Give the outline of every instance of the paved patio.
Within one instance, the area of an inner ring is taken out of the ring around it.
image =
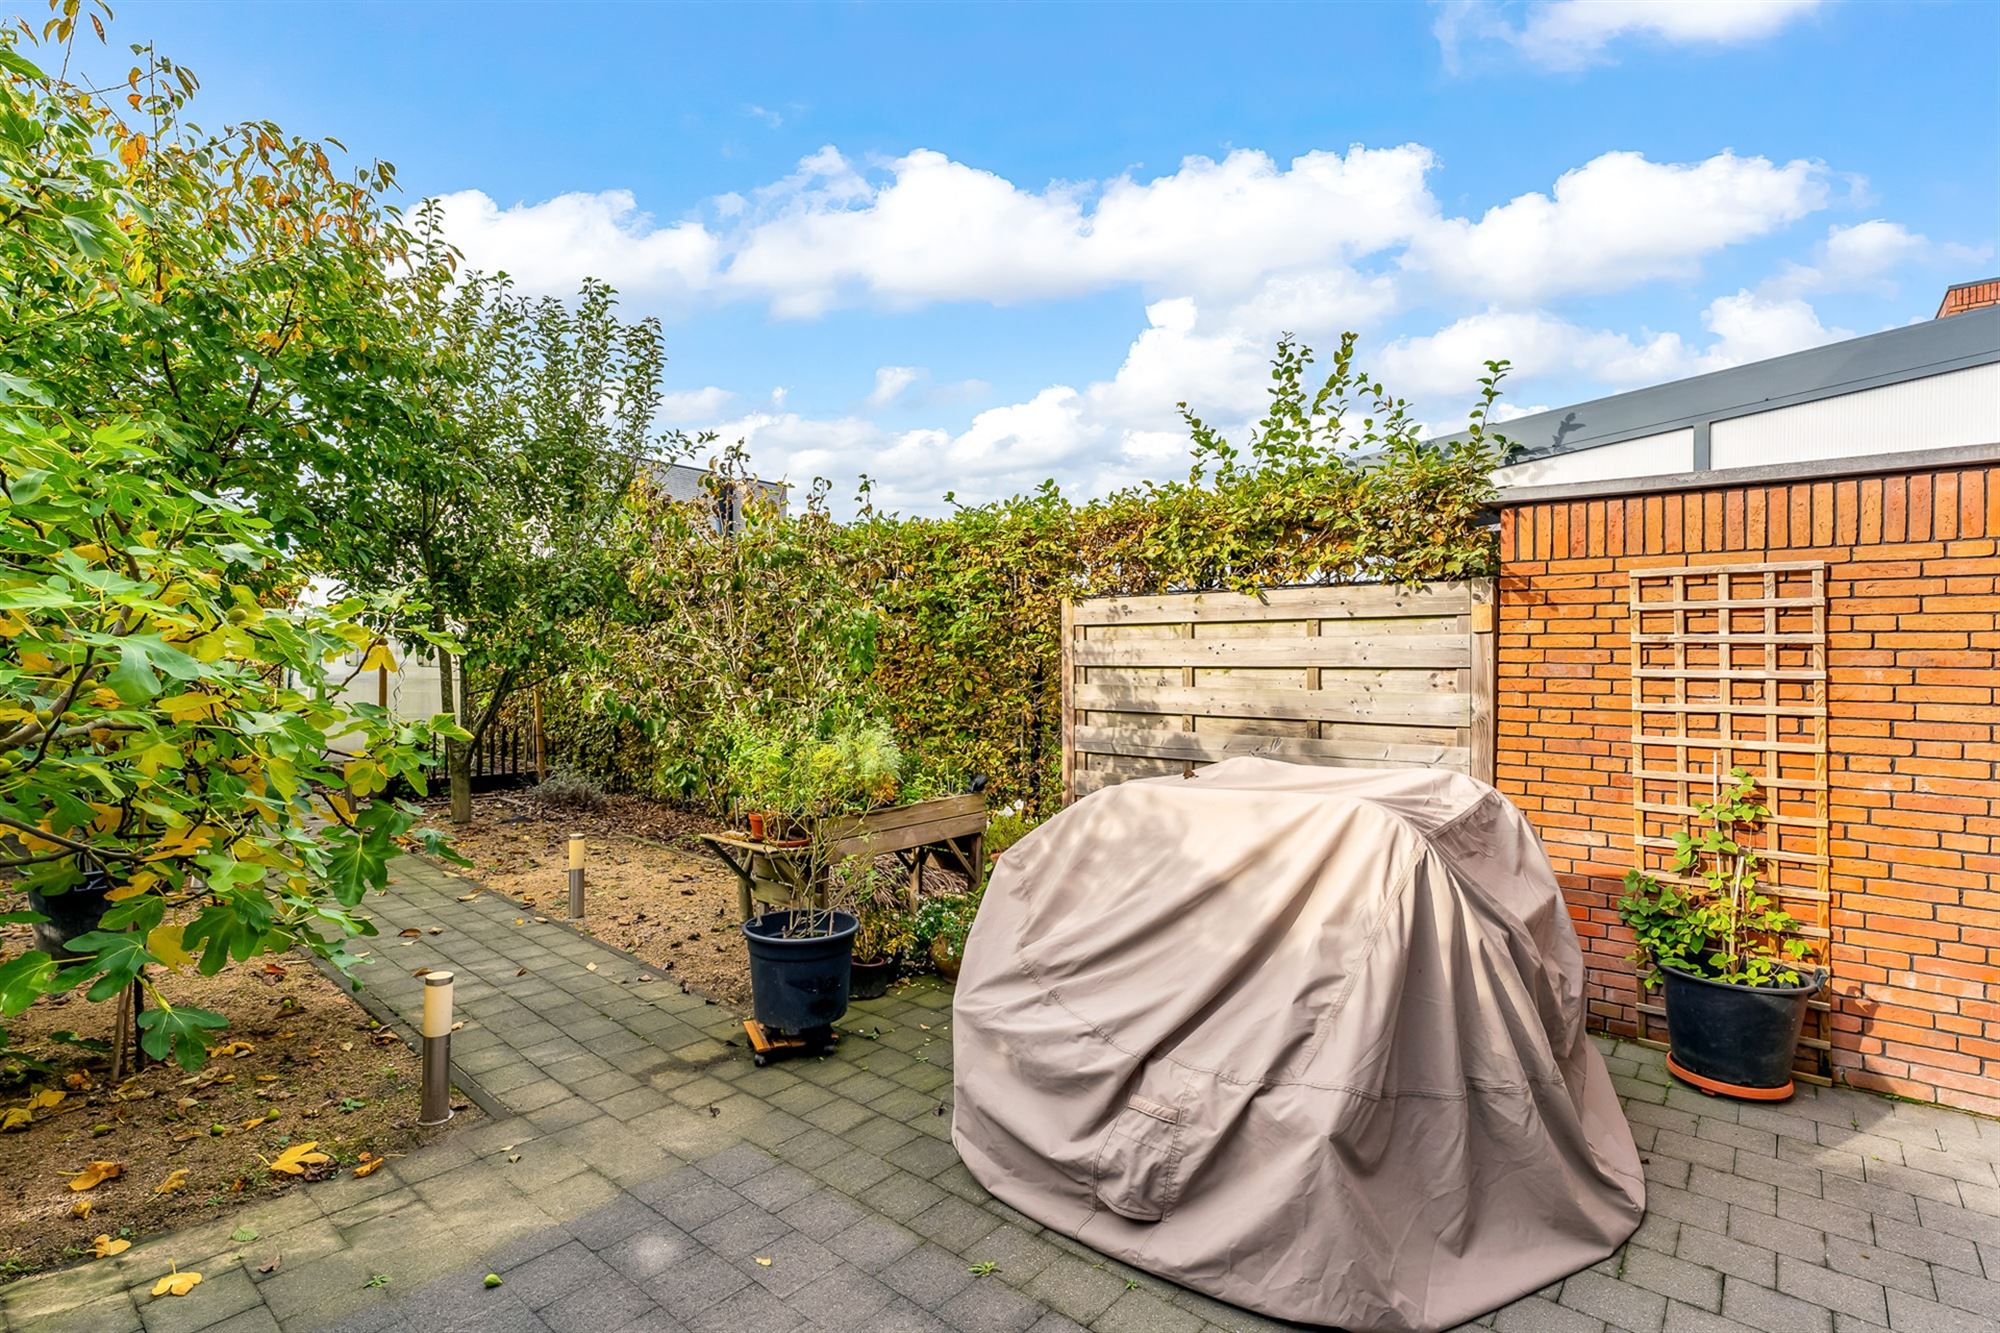
[[[418,1011],[417,967],[451,967],[458,975],[460,1082],[494,1118],[374,1173],[303,1188],[214,1224],[137,1244],[123,1255],[0,1288],[5,1328],[100,1333],[317,1329],[754,1331],[823,1329],[1174,1333],[1286,1327],[1172,1286],[1048,1232],[989,1198],[950,1148],[950,991],[933,983],[911,984],[850,1014],[851,1035],[833,1057],[754,1069],[733,1013],[681,992],[672,978],[491,894],[460,904],[469,882],[410,861],[372,907],[383,929],[369,995],[400,1016]],[[1812,1090],[1770,1109],[1709,1100],[1671,1083],[1654,1052],[1605,1043],[1651,1176],[1650,1215],[1630,1244],[1607,1261],[1479,1321],[1504,1333],[1698,1333],[1745,1329],[1765,1333],[1989,1333],[2000,1325],[2000,1123],[1850,1092]],[[205,1275],[188,1298],[148,1296],[171,1262]],[[247,1223],[260,1238],[233,1246],[228,1235]],[[397,931],[438,926],[407,945]]]

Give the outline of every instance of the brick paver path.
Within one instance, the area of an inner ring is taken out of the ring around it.
[[[460,904],[469,882],[408,862],[373,908],[382,927],[370,992],[402,1016],[417,1011],[420,965],[454,969],[463,1029],[454,1040],[464,1085],[492,1107],[494,1118],[362,1178],[314,1184],[207,1226],[147,1241],[120,1256],[0,1288],[7,1329],[123,1333],[133,1330],[552,1330],[775,1333],[788,1328],[1143,1333],[1278,1327],[1094,1254],[990,1199],[950,1148],[950,991],[931,983],[910,985],[849,1015],[854,1032],[833,1057],[754,1069],[733,1015],[590,940],[489,893]],[[1651,1176],[1650,1214],[1631,1244],[1604,1262],[1480,1321],[1504,1333],[1693,1333],[1745,1329],[1766,1333],[1991,1333],[2000,1323],[2000,1123],[1848,1092],[1808,1090],[1770,1109],[1709,1100],[1671,1083],[1653,1052],[1606,1044]],[[206,1276],[187,1298],[147,1295],[172,1261]],[[404,946],[398,930],[443,927]],[[260,1234],[246,1246],[228,1240],[244,1224]]]

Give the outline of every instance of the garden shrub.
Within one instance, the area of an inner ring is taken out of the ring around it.
[[[1045,815],[1060,803],[1060,603],[1066,598],[1285,585],[1452,580],[1492,574],[1497,552],[1483,516],[1504,442],[1486,428],[1505,363],[1489,364],[1465,439],[1441,445],[1420,440],[1406,403],[1355,366],[1353,334],[1343,338],[1324,380],[1310,382],[1311,350],[1287,338],[1276,349],[1270,407],[1241,450],[1182,405],[1194,446],[1189,476],[1078,502],[1049,482],[1028,493],[934,517],[904,517],[875,508],[865,483],[855,519],[836,523],[818,482],[795,513],[782,512],[754,487],[741,449],[723,451],[707,499],[678,503],[641,484],[627,510],[633,549],[632,615],[574,627],[592,645],[588,660],[545,695],[545,722],[552,750],[607,782],[698,808],[728,809],[732,719],[799,700],[844,701],[888,717],[921,789],[959,791],[973,773],[990,778],[989,796]],[[724,534],[715,519],[719,501],[731,495],[744,514],[741,531]]]

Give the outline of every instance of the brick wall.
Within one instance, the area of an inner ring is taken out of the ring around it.
[[[1629,938],[1614,906],[1631,859],[1629,568],[1796,559],[1827,561],[1833,996],[1833,1075],[1851,1085],[2000,1115],[2000,664],[2000,464],[1955,469],[1506,506],[1502,511],[1496,780],[1537,825],[1559,874],[1590,963],[1589,1001],[1596,1026],[1629,1035],[1638,1018]]]

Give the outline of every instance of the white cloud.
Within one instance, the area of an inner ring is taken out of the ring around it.
[[[1728,151],[1694,164],[1655,163],[1634,152],[1608,152],[1558,178],[1550,195],[1530,192],[1489,210],[1476,222],[1464,218],[1442,219],[1426,229],[1404,255],[1404,267],[1428,274],[1448,288],[1491,301],[1523,305],[1565,293],[1610,291],[1693,272],[1704,255],[1768,234],[1828,204],[1827,171],[1821,164],[1796,159],[1780,167],[1761,157],[1744,158]]]
[[[680,297],[706,289],[713,281],[720,250],[716,238],[701,224],[687,221],[660,227],[651,215],[640,210],[630,190],[567,194],[536,204],[517,204],[504,210],[482,191],[467,190],[438,197],[445,235],[463,251],[468,267],[511,274],[522,291],[535,294],[571,295],[585,276],[604,279],[626,295]]]
[[[1638,38],[1671,45],[1713,47],[1745,44],[1765,39],[1817,9],[1821,0],[1541,0],[1527,6],[1518,24],[1508,16],[1520,6],[1503,6],[1488,0],[1455,0],[1442,6],[1434,27],[1448,67],[1456,68],[1470,47],[1487,42],[1503,48],[1509,56],[1549,70],[1575,70],[1609,60],[1611,46],[1625,38]]]
[[[747,104],[744,109],[745,114],[763,123],[768,127],[774,129],[780,128],[784,123],[783,113],[755,104]]]
[[[1898,290],[1897,272],[1919,266],[1930,268],[1958,268],[1970,264],[1982,264],[1991,258],[1992,248],[1937,243],[1901,224],[1882,219],[1873,219],[1856,224],[1831,227],[1809,264],[1790,264],[1760,289],[1774,295],[1797,295],[1818,292],[1864,291],[1891,296]]]
[[[1175,171],[1146,181],[1123,175],[1099,186],[1053,183],[1037,191],[927,149],[864,170],[829,145],[803,159],[795,172],[754,190],[709,199],[699,219],[660,225],[625,191],[579,194],[503,209],[477,190],[443,196],[447,232],[476,267],[508,269],[529,292],[569,292],[588,273],[628,293],[674,303],[760,299],[779,317],[811,317],[843,304],[901,309],[966,299],[1000,306],[1131,287],[1153,297],[1191,296],[1212,307],[1239,306],[1242,322],[1306,330],[1370,324],[1398,307],[1408,278],[1514,307],[1573,292],[1603,292],[1694,272],[1707,255],[1766,235],[1827,204],[1829,171],[1819,163],[1722,154],[1694,163],[1656,163],[1635,152],[1609,152],[1561,176],[1548,193],[1527,192],[1474,218],[1444,216],[1426,183],[1434,158],[1422,145],[1305,153],[1284,164],[1253,150],[1185,159]]]
[[[696,389],[663,393],[658,418],[673,427],[701,425],[715,420],[735,396],[730,390],[711,385]]]
[[[1208,294],[1245,294],[1272,272],[1378,251],[1401,242],[1436,211],[1423,179],[1432,162],[1428,149],[1406,147],[1307,153],[1282,166],[1261,152],[1238,150],[1220,161],[1191,156],[1176,172],[1145,182],[1121,176],[1098,189],[1058,182],[1036,192],[931,150],[917,150],[886,164],[887,177],[872,183],[830,146],[802,163],[799,172],[759,193],[761,216],[735,238],[725,278],[729,287],[766,296],[781,315],[811,315],[849,299],[905,307],[934,301],[977,300],[998,304],[1076,295],[1117,286]]]
[[[928,372],[920,368],[904,366],[885,366],[877,369],[873,388],[866,400],[867,406],[880,409],[893,402],[914,384],[927,376]]]
[[[1855,336],[1852,330],[1824,327],[1814,309],[1802,299],[1742,291],[1712,301],[1702,316],[1704,325],[1716,338],[1699,360],[1699,369],[1715,369],[1765,359]]]

